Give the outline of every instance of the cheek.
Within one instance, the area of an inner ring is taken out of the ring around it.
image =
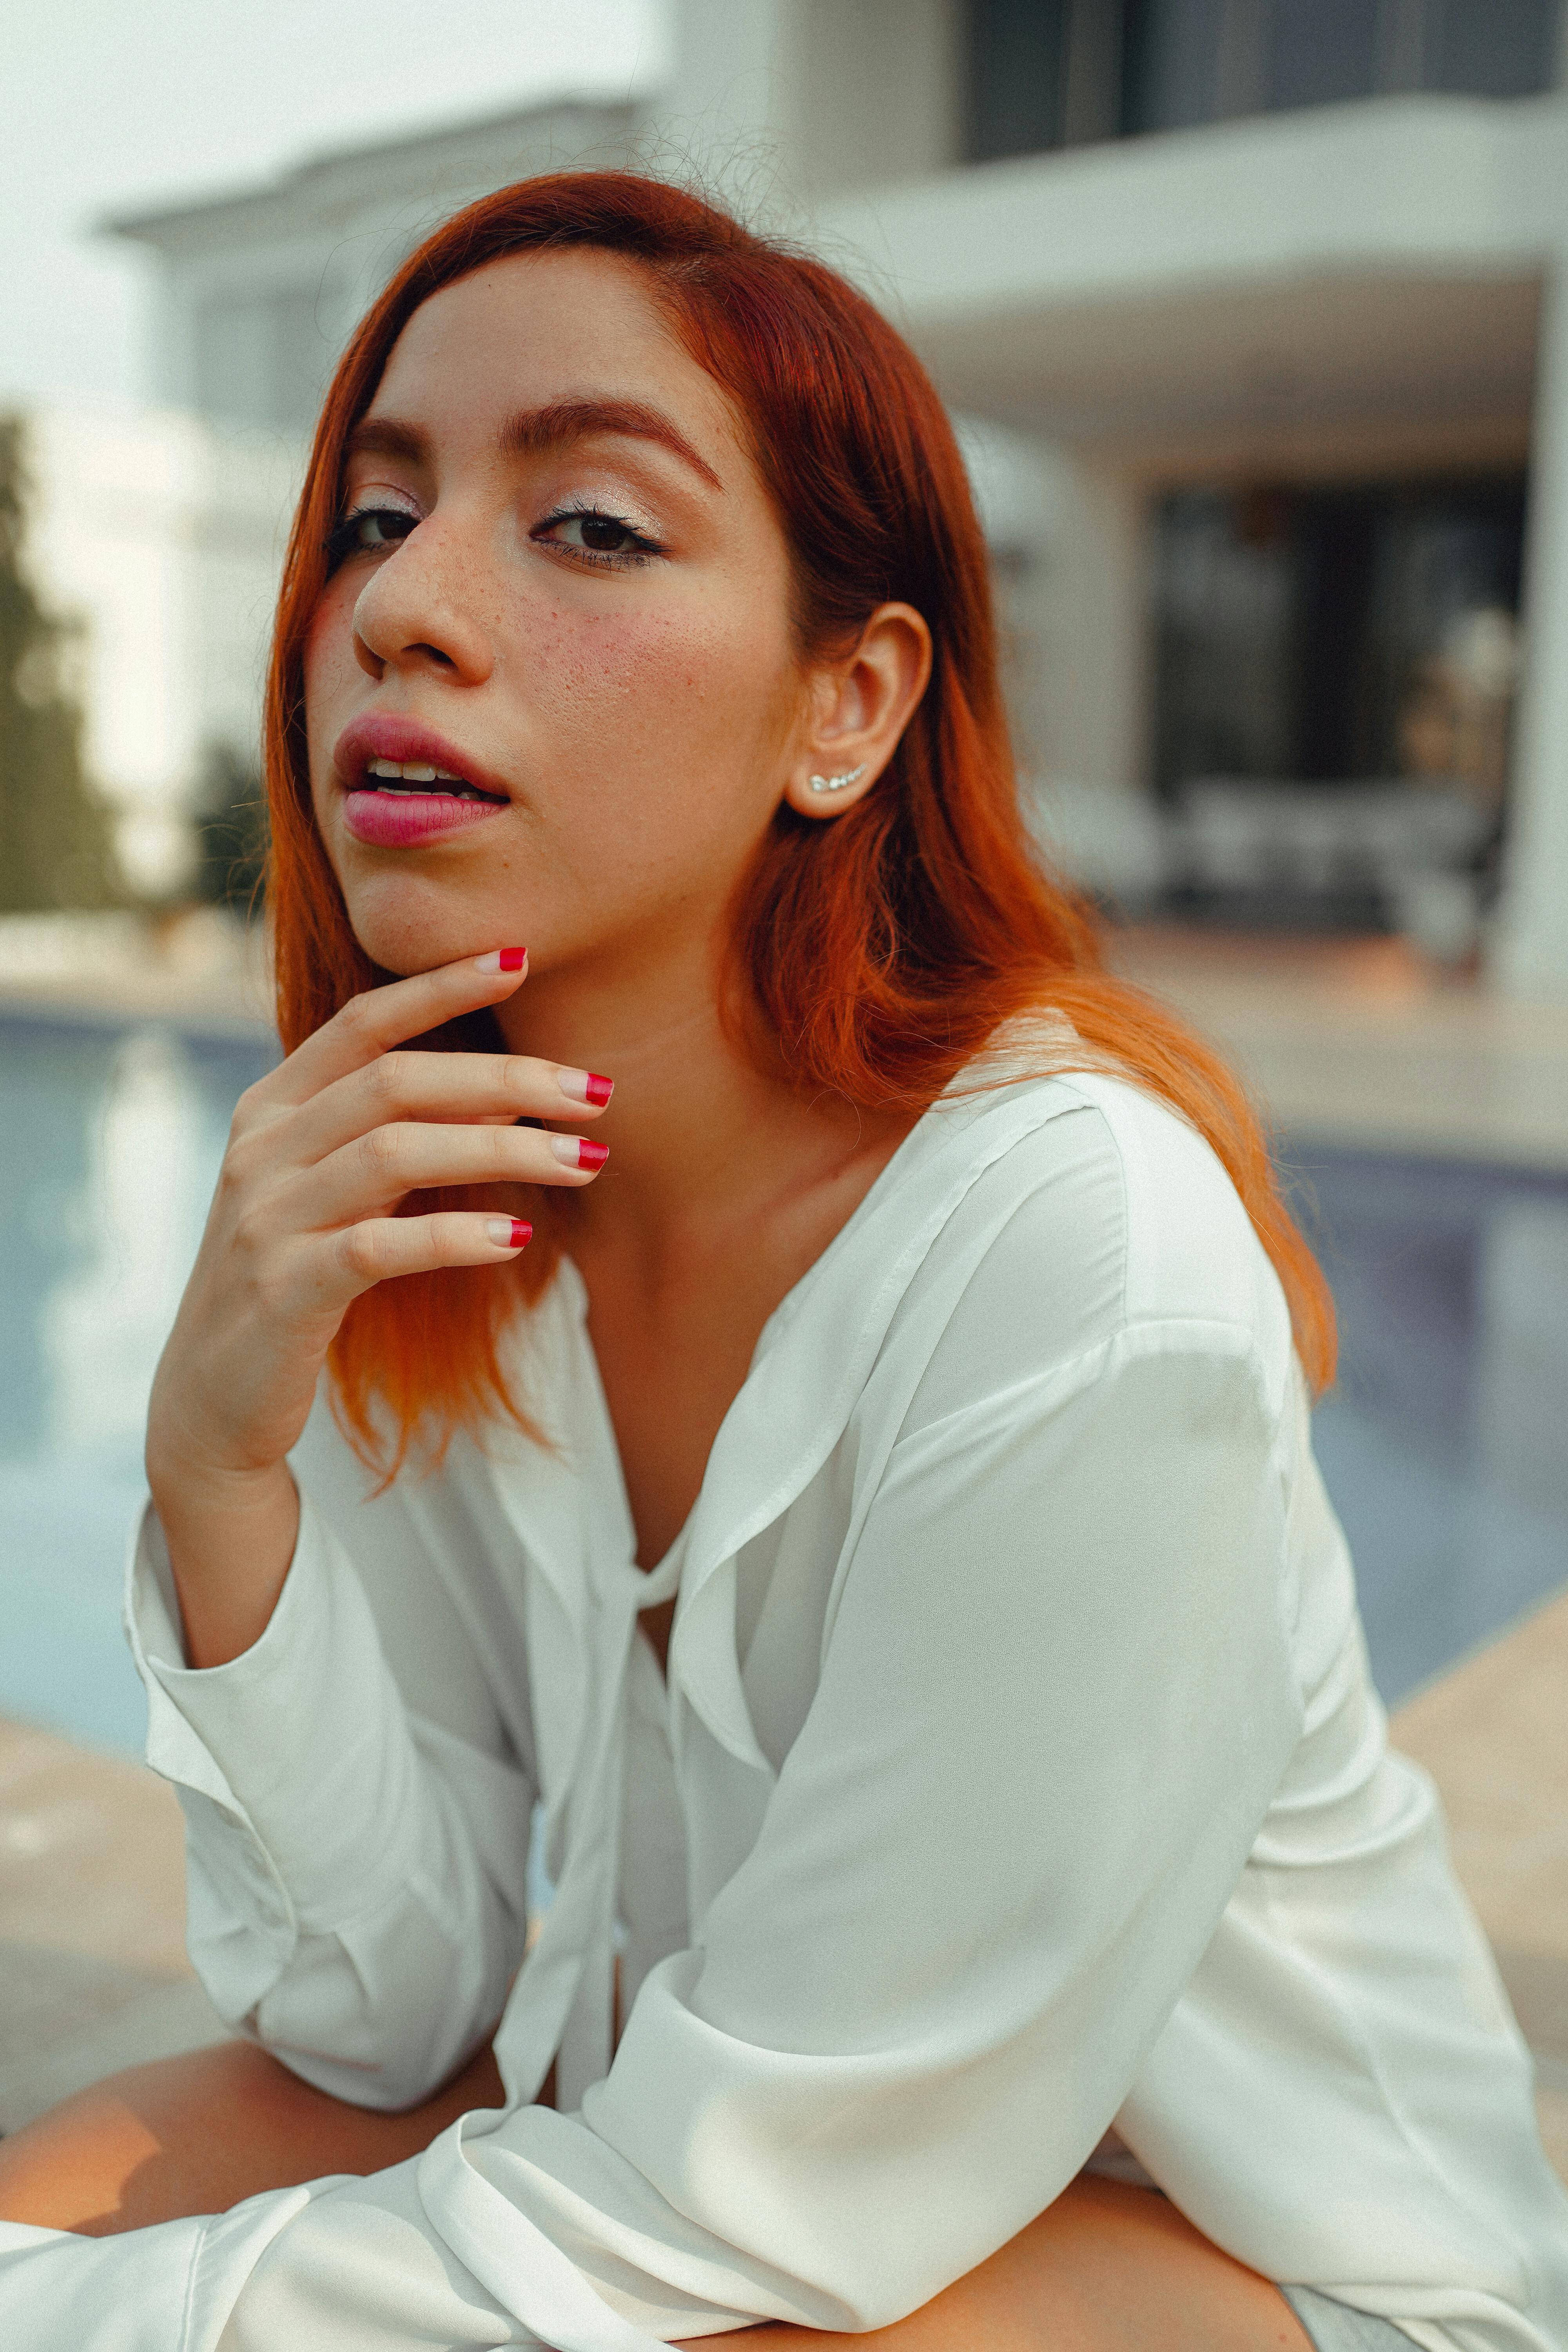
[[[360,675],[353,652],[352,604],[329,585],[310,625],[303,649],[302,672],[312,793],[318,795],[324,783],[332,743],[341,729],[340,708]]]
[[[630,759],[642,770],[700,770],[752,756],[779,732],[778,713],[792,705],[793,665],[784,634],[739,609],[680,613],[628,611],[574,627],[547,626],[535,636],[529,660],[531,696],[587,753],[613,751],[618,764]]]
[[[315,674],[325,676],[354,665],[352,647],[353,601],[339,580],[329,583],[317,605],[305,639],[304,666],[308,682]]]

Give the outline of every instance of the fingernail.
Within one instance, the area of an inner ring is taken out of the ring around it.
[[[567,1099],[601,1108],[608,1103],[614,1089],[614,1080],[597,1074],[579,1069],[561,1068],[557,1072],[557,1084]]]
[[[608,1147],[587,1139],[568,1136],[552,1135],[550,1139],[551,1149],[555,1157],[567,1167],[591,1172],[602,1167],[608,1156]]]
[[[521,947],[508,947],[495,950],[475,959],[475,968],[482,973],[490,974],[522,971],[526,967],[527,949]]]
[[[497,1215],[487,1220],[488,1237],[495,1246],[520,1251],[531,1239],[532,1226],[526,1221]]]

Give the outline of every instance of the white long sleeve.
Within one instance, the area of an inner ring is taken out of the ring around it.
[[[184,1665],[162,1532],[148,1511],[132,1569],[129,1634],[150,1693],[149,1759],[175,1781],[187,1821],[188,1940],[193,1960],[220,2015],[276,2050],[317,2086],[369,2106],[401,2107],[429,2095],[495,2022],[521,1954],[526,1925],[525,1876],[533,1790],[516,1763],[485,1751],[411,1708],[383,1656],[377,1628],[357,1573],[306,1496],[295,1556],[269,1624],[253,1647],[223,1667],[196,1671]]]

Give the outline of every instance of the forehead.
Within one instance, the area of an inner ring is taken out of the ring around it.
[[[495,425],[516,411],[566,399],[641,400],[669,409],[707,456],[729,455],[728,477],[742,448],[741,436],[722,390],[679,342],[647,271],[615,254],[584,250],[507,256],[438,290],[411,316],[395,343],[366,415],[417,416],[429,428]]]

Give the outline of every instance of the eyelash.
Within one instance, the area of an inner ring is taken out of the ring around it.
[[[596,569],[616,571],[640,567],[664,551],[660,544],[616,514],[590,502],[562,507],[543,520],[530,535],[534,544],[555,548],[579,564]],[[385,547],[401,545],[421,519],[403,509],[373,505],[357,509],[337,519],[324,542],[330,575],[353,555],[377,552]],[[599,522],[612,527],[634,541],[632,547],[612,551],[573,546],[545,538],[543,534],[570,520]],[[407,527],[378,546],[357,536],[362,526],[373,521],[384,527],[389,520]]]
[[[549,516],[530,534],[535,544],[558,548],[575,561],[594,568],[615,570],[638,568],[664,551],[659,543],[615,513],[590,501],[561,507]],[[566,546],[564,542],[544,539],[542,534],[572,520],[601,522],[623,532],[634,542],[630,548],[614,551]]]
[[[330,573],[334,572],[343,562],[355,555],[377,551],[373,543],[363,542],[357,536],[360,526],[373,520],[382,524],[391,520],[406,525],[411,532],[420,519],[401,508],[373,506],[361,507],[339,517],[327,534],[324,546]],[[395,539],[384,541],[384,545],[400,545],[407,531]]]

